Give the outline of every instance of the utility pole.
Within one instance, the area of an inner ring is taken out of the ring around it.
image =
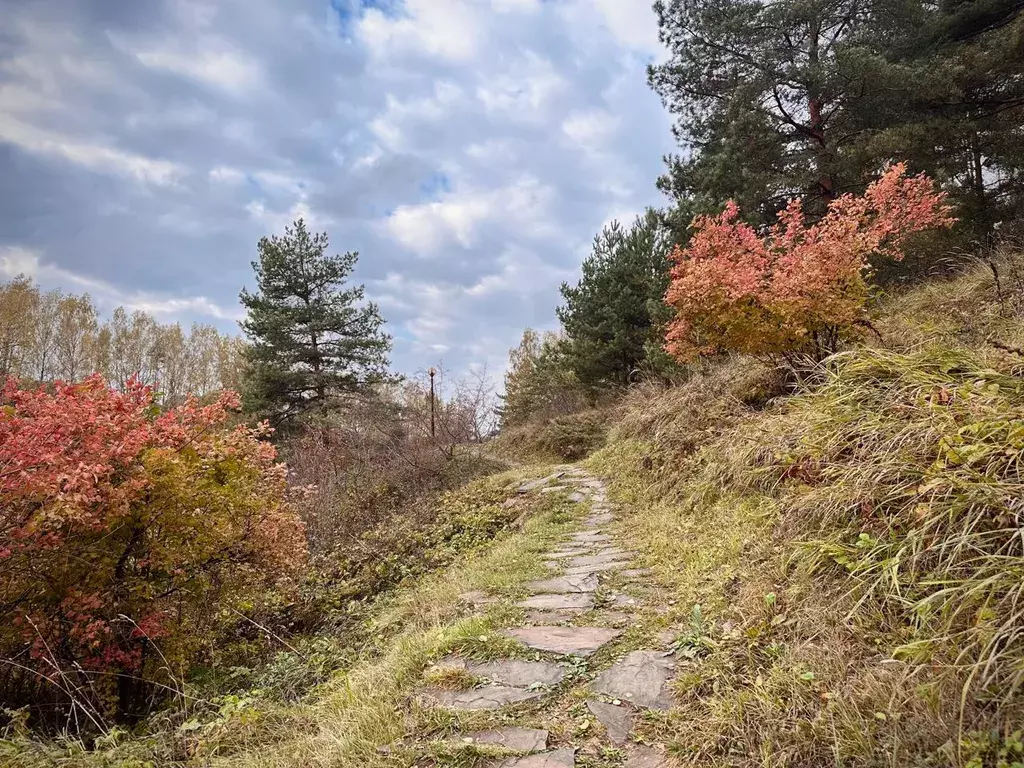
[[[431,413],[430,430],[432,439],[435,438],[435,393],[434,382],[436,370],[432,367],[428,371],[430,379],[430,407]]]

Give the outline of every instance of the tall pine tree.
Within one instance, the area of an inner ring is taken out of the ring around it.
[[[997,220],[1024,216],[1024,3],[1020,0],[943,0],[937,4],[905,2],[898,36],[894,34],[873,74],[873,99],[857,114],[865,129],[860,148],[865,160],[873,163],[894,156],[909,160],[915,167],[940,180],[958,204],[962,227],[970,236],[983,237]]]
[[[329,240],[326,233],[311,234],[301,217],[280,236],[263,237],[258,244],[259,260],[252,263],[258,284],[255,294],[243,289],[239,297],[249,313],[241,325],[250,341],[247,356],[249,370],[243,399],[248,410],[266,417],[278,428],[290,426],[300,417],[326,413],[343,397],[386,379],[391,338],[382,331],[383,321],[375,304],[363,304],[364,288],[346,283],[359,256],[351,252],[341,255],[327,255]]]
[[[566,336],[564,350],[567,361],[580,383],[587,387],[625,386],[644,364],[657,369],[668,361],[661,351],[661,326],[668,314],[663,301],[668,284],[668,255],[672,243],[656,212],[648,211],[625,230],[617,221],[605,227],[595,239],[592,253],[583,261],[581,278],[575,287],[564,283],[560,289],[565,302],[557,311]]]
[[[889,161],[902,160],[938,179],[957,201],[964,230],[981,235],[996,221],[1021,211],[1024,109],[1024,5],[1021,0],[816,0],[660,0],[654,4],[669,58],[649,68],[649,82],[676,118],[675,133],[683,152],[671,158],[659,186],[679,202],[684,222],[694,213],[717,211],[725,199],[736,199],[749,221],[769,223],[789,197],[803,197],[808,214],[820,214],[835,195],[861,191]]]
[[[845,54],[864,24],[866,4],[856,0],[661,0],[654,5],[659,20],[660,36],[671,56],[662,64],[649,67],[649,82],[677,119],[674,132],[686,154],[669,159],[669,172],[658,182],[662,189],[680,199],[696,199],[700,210],[715,210],[725,199],[735,198],[747,215],[771,219],[790,196],[805,195],[813,206],[821,209],[850,183],[838,148],[848,137],[845,108],[863,88],[860,73]]]

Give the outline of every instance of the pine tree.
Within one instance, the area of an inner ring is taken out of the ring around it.
[[[244,394],[246,410],[268,417],[278,429],[293,424],[297,418],[326,413],[343,395],[357,392],[386,379],[391,338],[382,331],[383,321],[375,304],[363,304],[364,287],[346,284],[359,254],[327,255],[328,237],[326,233],[311,234],[301,217],[280,236],[263,237],[258,244],[259,261],[253,262],[258,288],[255,294],[243,289],[239,297],[249,313],[241,325],[250,341],[246,354],[249,369]]]
[[[938,4],[916,7],[912,13],[905,13],[881,65],[875,68],[873,79],[876,85],[871,101],[856,115],[864,124],[862,153],[866,162],[873,163],[896,155],[941,181],[956,202],[966,235],[984,237],[996,221],[1024,214],[1024,9],[1021,0],[944,0]]]
[[[725,199],[734,199],[747,212],[770,220],[793,195],[805,196],[822,211],[850,182],[843,172],[839,144],[847,139],[845,106],[863,86],[859,71],[845,58],[844,51],[861,30],[866,6],[857,0],[792,0],[739,2],[735,0],[660,0],[655,5],[662,39],[671,54],[665,63],[649,67],[649,82],[672,113],[678,117],[674,131],[687,156],[670,158],[669,173],[658,182],[663,190],[681,199],[698,198],[700,210],[715,210]]]
[[[576,286],[562,284],[561,291],[566,304],[557,310],[566,335],[565,352],[570,366],[581,384],[590,387],[628,384],[631,378],[650,359],[652,351],[660,349],[661,325],[668,317],[663,300],[668,284],[670,240],[656,213],[649,211],[625,230],[617,221],[607,225],[595,239],[592,254],[583,262],[581,279]]]
[[[800,196],[809,215],[822,216],[829,201],[846,192],[860,193],[889,161],[907,161],[912,171],[924,171],[938,180],[959,206],[964,228],[980,235],[996,220],[1013,216],[1024,200],[1024,76],[1024,4],[1018,0],[794,0],[660,0],[654,5],[669,59],[648,69],[649,82],[676,118],[675,130],[683,154],[668,158],[668,169],[658,185],[681,206],[676,225],[699,213],[718,213],[723,201],[733,198],[754,224],[772,223],[787,199]]]

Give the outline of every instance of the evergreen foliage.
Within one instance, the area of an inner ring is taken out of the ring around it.
[[[627,229],[616,221],[607,226],[595,238],[592,253],[582,263],[582,276],[576,286],[562,284],[561,291],[565,303],[557,312],[566,336],[564,351],[567,364],[584,387],[625,386],[645,367],[656,369],[666,364],[659,352],[664,325],[669,315],[663,302],[668,283],[669,255],[672,239],[654,211],[648,211]]]
[[[690,214],[718,211],[723,201],[733,198],[754,224],[771,223],[790,197],[801,196],[810,216],[823,215],[829,202],[846,191],[862,191],[887,161],[906,160],[914,171],[926,171],[950,191],[970,234],[986,234],[994,222],[1019,211],[1022,203],[1024,80],[1021,75],[1024,46],[1024,5],[1017,0],[923,2],[895,0],[866,4],[850,0],[798,0],[735,2],[712,0],[662,0],[655,4],[662,40],[669,49],[669,59],[649,68],[649,82],[677,119],[674,130],[684,154],[668,159],[668,170],[658,184]]]
[[[357,392],[386,379],[391,338],[382,331],[383,320],[375,303],[362,304],[365,288],[346,284],[359,255],[351,252],[341,255],[327,256],[328,238],[326,233],[311,234],[301,217],[280,236],[263,237],[258,244],[259,260],[254,262],[258,292],[241,291],[240,298],[249,315],[241,324],[251,343],[246,353],[250,368],[244,395],[246,409],[266,417],[277,427],[288,425],[301,416],[325,412],[344,394]]]

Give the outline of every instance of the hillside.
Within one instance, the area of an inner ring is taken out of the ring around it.
[[[12,195],[0,234],[0,768],[903,768],[1024,768],[1024,0],[337,0],[62,4],[14,3],[0,49],[0,145]]]
[[[839,353],[793,389],[763,366],[743,357],[714,362],[679,386],[636,388],[602,416],[610,427],[605,445],[578,465],[529,464],[469,485],[446,502],[458,506],[461,523],[433,541],[455,553],[449,564],[407,581],[372,604],[350,661],[307,695],[289,703],[251,691],[220,700],[220,711],[141,738],[112,732],[95,752],[33,742],[12,733],[0,746],[8,765],[462,766],[856,765],[1015,766],[1024,759],[1020,686],[1024,659],[1020,605],[1024,555],[1019,535],[1024,412],[1021,258],[1008,257],[884,301],[878,324],[882,339]],[[500,534],[464,540],[459,532],[497,524]],[[516,749],[549,751],[515,761]]]
[[[999,289],[988,264],[885,301],[879,321],[881,342],[840,353],[791,394],[759,364],[740,358],[714,365],[679,387],[634,390],[615,410],[607,444],[582,464],[586,471],[606,480],[615,522],[589,518],[611,534],[609,545],[630,553],[620,569],[598,572],[597,609],[565,617],[564,626],[626,629],[585,661],[575,660],[549,697],[486,715],[447,715],[417,708],[415,693],[431,681],[459,689],[472,680],[433,668],[452,649],[472,658],[527,653],[499,638],[497,630],[533,618],[538,624],[558,617],[528,616],[514,604],[528,593],[522,582],[545,573],[540,554],[551,541],[592,542],[584,516],[601,512],[601,500],[571,506],[573,520],[554,527],[542,524],[550,495],[533,496],[537,514],[527,536],[500,544],[498,553],[524,546],[526,562],[499,571],[496,560],[486,560],[486,581],[463,582],[463,588],[490,586],[500,602],[461,610],[460,621],[437,629],[477,638],[431,645],[420,663],[402,671],[397,720],[358,747],[348,736],[302,740],[303,763],[390,765],[472,765],[476,746],[438,747],[448,737],[503,725],[547,729],[551,748],[577,747],[577,766],[646,765],[601,725],[586,700],[624,701],[625,695],[593,695],[593,679],[631,651],[671,648],[675,670],[663,694],[671,698],[671,709],[640,709],[630,742],[648,745],[685,765],[1011,765],[1021,760],[1020,540],[1022,385],[1020,259],[998,262]],[[326,725],[326,734],[350,733],[366,712],[334,700],[342,716]],[[536,466],[521,476],[541,477],[549,468]],[[399,743],[384,756],[369,747]]]

